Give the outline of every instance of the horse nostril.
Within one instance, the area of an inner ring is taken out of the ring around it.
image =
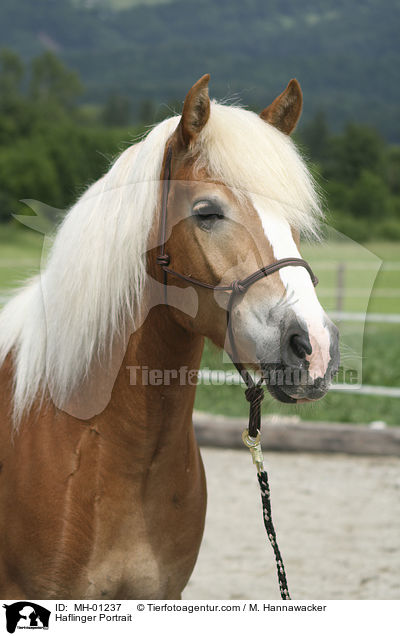
[[[291,348],[295,354],[299,358],[304,359],[307,354],[310,355],[312,352],[312,347],[309,340],[305,335],[301,335],[295,334],[290,338],[289,343]]]

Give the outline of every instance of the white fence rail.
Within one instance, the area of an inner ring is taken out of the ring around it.
[[[347,261],[347,263],[351,268],[353,270],[375,270],[376,266],[375,264],[372,264],[368,261]],[[338,261],[317,261],[316,269],[325,270],[336,270],[338,267]],[[385,261],[381,267],[381,271],[400,271],[400,261]]]
[[[363,321],[374,323],[385,323],[400,324],[400,314],[378,313],[349,312],[341,311],[329,311],[329,316],[335,320],[341,320],[351,322],[365,322]]]
[[[364,395],[379,396],[395,398],[400,398],[400,387],[389,387],[381,386],[341,384],[337,383],[338,384],[333,384],[330,390],[334,391]],[[240,385],[244,383],[239,374],[235,371],[200,369],[198,378],[200,382],[207,383],[214,385]]]
[[[341,320],[351,322],[363,322],[365,321],[373,323],[381,323],[400,324],[400,314],[369,313],[365,314],[361,312],[330,311],[329,314],[332,319],[337,320]],[[0,295],[0,305],[6,303],[10,296]]]

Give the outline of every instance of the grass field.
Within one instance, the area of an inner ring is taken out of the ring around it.
[[[25,280],[39,271],[40,267],[42,244],[42,236],[36,232],[22,228],[17,229],[13,226],[0,225],[0,294],[3,296],[5,291],[10,290]]]
[[[342,309],[347,311],[400,314],[400,243],[380,243],[369,243],[365,249],[351,243],[342,245],[305,247],[302,251],[304,257],[309,260],[320,281],[318,292],[322,304],[328,311],[337,308],[338,300],[337,286],[339,262],[345,263]],[[362,366],[362,384],[400,386],[400,324],[367,323],[363,332],[363,323],[342,323],[341,328],[342,338],[345,342],[345,357],[347,349],[355,349],[355,357]],[[288,406],[276,403],[267,395],[264,405],[264,411],[299,416],[304,419],[365,423],[382,419],[390,425],[400,425],[400,399],[330,392],[321,402],[307,406]],[[38,272],[40,268],[42,237],[35,232],[11,226],[0,226],[0,304],[11,289],[28,277]],[[238,386],[198,386],[196,408],[226,415],[247,415],[247,404],[243,395],[243,388]],[[204,353],[202,366],[211,369],[229,369],[221,354],[207,342]],[[378,271],[380,264],[376,257],[382,260],[382,268]]]
[[[384,421],[389,425],[400,425],[400,399],[383,397],[331,392],[321,402],[296,406],[281,404],[272,399],[266,391],[263,407],[263,413],[298,416],[305,420],[356,423],[369,423],[373,421]],[[400,353],[399,332],[399,325],[390,325],[373,324],[367,325],[364,336],[362,375],[363,384],[387,386],[399,386],[400,367],[399,358]],[[244,388],[239,386],[207,386],[200,384],[197,390],[196,409],[233,416],[246,416],[248,412],[248,405],[244,397]],[[224,363],[221,352],[207,342],[204,353],[202,365],[210,369],[221,369],[228,370],[233,367]]]
[[[302,250],[303,257],[309,261],[318,273],[320,283],[317,289],[321,302],[328,311],[337,308],[339,265],[344,265],[343,275],[344,281],[344,300],[342,309],[346,311],[359,312],[367,309],[372,313],[400,313],[400,243],[378,242],[362,246],[351,241],[340,244],[309,246],[305,246]]]

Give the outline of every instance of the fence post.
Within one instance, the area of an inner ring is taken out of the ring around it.
[[[346,264],[343,262],[339,262],[337,269],[337,285],[336,308],[336,312],[342,312],[344,308],[345,288],[345,276]]]

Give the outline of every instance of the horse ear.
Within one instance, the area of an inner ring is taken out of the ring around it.
[[[295,79],[291,79],[286,88],[271,104],[260,113],[260,117],[265,121],[271,124],[287,135],[291,134],[295,128],[300,117],[302,109],[303,98],[299,82]]]
[[[189,147],[197,137],[208,120],[210,112],[210,101],[208,93],[208,86],[210,75],[206,74],[199,79],[192,87],[185,98],[181,119],[178,128],[178,132],[185,147]]]

